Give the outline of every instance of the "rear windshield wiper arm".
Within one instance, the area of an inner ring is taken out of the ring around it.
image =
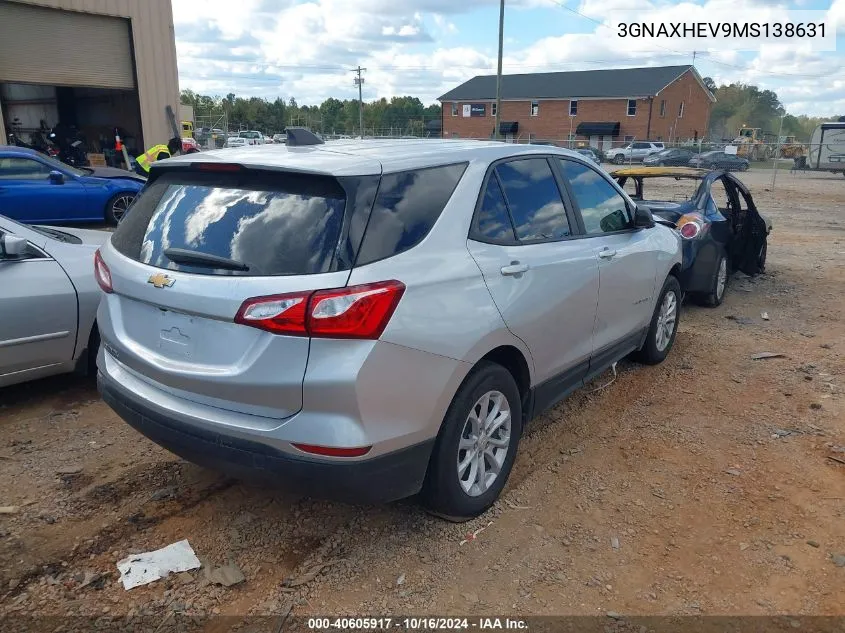
[[[168,248],[164,250],[164,255],[169,259],[175,263],[200,266],[239,271],[248,271],[250,267],[240,261],[220,256],[179,248]]]

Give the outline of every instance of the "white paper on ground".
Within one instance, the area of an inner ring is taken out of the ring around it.
[[[166,576],[170,573],[176,573],[198,568],[202,565],[186,539],[154,551],[129,556],[118,562],[117,566],[121,574],[120,578],[125,590],[144,585]]]

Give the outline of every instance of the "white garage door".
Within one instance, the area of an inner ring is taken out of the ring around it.
[[[128,19],[94,15],[25,5],[3,0],[0,4],[0,82],[49,84],[63,86],[82,86],[129,89],[135,86],[131,53],[130,24]]]

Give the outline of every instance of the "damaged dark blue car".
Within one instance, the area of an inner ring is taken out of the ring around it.
[[[716,307],[721,304],[732,274],[737,271],[753,276],[766,270],[767,240],[772,228],[771,222],[757,210],[750,192],[740,180],[728,172],[682,167],[637,167],[615,170],[612,175],[638,205],[650,209],[655,219],[675,227],[683,240],[683,268],[680,282],[683,290],[699,304]],[[649,186],[649,193],[644,192],[646,181]]]

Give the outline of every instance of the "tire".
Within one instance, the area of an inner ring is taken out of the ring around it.
[[[624,155],[620,154],[618,154],[613,157],[612,162],[615,164],[619,165],[624,164],[625,160],[625,159]]]
[[[666,165],[666,163],[662,161],[657,164],[658,167],[665,167]]]
[[[451,521],[459,522],[468,520],[481,514],[491,507],[499,496],[506,483],[514,462],[522,429],[522,412],[521,397],[516,383],[510,372],[498,364],[482,361],[472,370],[456,393],[446,414],[431,457],[421,496],[423,503],[431,513]],[[498,474],[481,484],[478,479],[478,462],[474,463],[470,454],[478,444],[472,442],[473,426],[470,416],[472,412],[480,412],[483,406],[492,413],[496,407],[491,408],[486,399],[492,392],[501,396],[503,401],[498,410],[509,409],[509,417],[493,434],[482,441],[487,448],[482,454],[485,469],[495,461],[499,468]],[[504,447],[494,447],[493,441],[502,442],[506,433],[508,444]],[[467,441],[467,448],[461,448],[461,440]],[[460,461],[468,464],[460,471]]]
[[[708,307],[717,307],[723,302],[730,276],[730,270],[727,255],[722,251],[714,269],[710,292],[704,293],[700,293],[696,296],[697,302],[701,305]]]
[[[641,349],[634,355],[635,359],[644,364],[653,365],[661,363],[672,349],[677,332],[682,298],[680,285],[676,277],[669,275],[665,281],[658,299],[645,341]]]
[[[115,226],[120,222],[134,199],[136,194],[129,192],[121,192],[112,197],[108,202],[105,208],[105,218],[106,222]]]
[[[757,268],[759,273],[765,272],[766,261],[767,257],[767,242],[764,242],[758,254]]]

